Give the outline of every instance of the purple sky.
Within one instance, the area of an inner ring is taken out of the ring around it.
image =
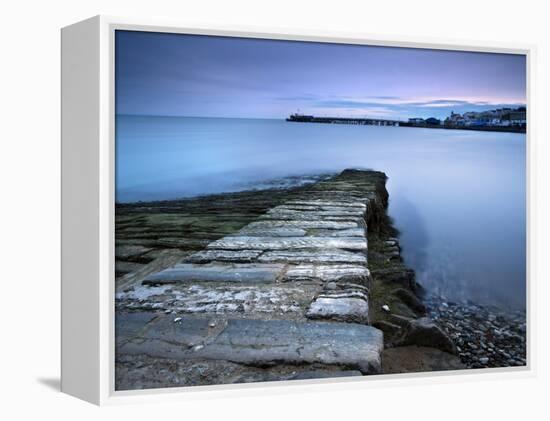
[[[502,107],[524,105],[526,101],[526,61],[523,55],[497,54],[317,43],[122,31],[116,31],[116,92],[117,114],[128,114],[260,118],[283,118],[296,111],[313,115],[383,117],[405,119],[411,117],[445,117],[452,112],[477,111]]]

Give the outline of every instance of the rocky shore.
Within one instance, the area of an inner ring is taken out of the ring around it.
[[[345,170],[341,174],[317,180],[311,184],[210,196],[184,200],[116,205],[116,390],[179,386],[334,377],[518,365],[525,364],[525,320],[466,304],[462,305],[425,297],[413,271],[403,263],[398,236],[387,213],[386,174],[374,171]]]
[[[462,362],[469,368],[507,367],[520,366],[525,366],[527,361],[526,348],[526,316],[525,311],[505,311],[496,307],[484,306],[471,302],[462,302],[456,303],[437,296],[430,296],[424,300],[431,318],[437,322],[455,343],[458,354]]]

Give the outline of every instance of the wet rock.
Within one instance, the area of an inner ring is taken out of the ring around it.
[[[399,299],[414,311],[415,313],[423,315],[426,314],[426,307],[416,295],[409,290],[402,288],[393,291],[392,294],[399,298]]]
[[[416,345],[436,348],[453,354],[457,353],[455,345],[449,337],[434,321],[426,317],[416,319],[412,319],[409,324],[407,331],[405,333],[402,341],[403,345]]]
[[[525,333],[520,329],[525,320],[525,312],[519,312],[515,313],[490,306],[484,306],[471,301],[452,303],[440,297],[430,296],[427,300],[427,304],[430,308],[430,312],[441,321],[441,326],[453,339],[460,348],[460,358],[467,366],[472,368],[520,366],[525,364],[526,349],[525,344]],[[445,301],[447,306],[443,305]]]
[[[380,280],[388,283],[400,285],[406,289],[411,289],[409,290],[414,291],[418,288],[415,279],[415,275],[414,271],[405,267],[401,265],[398,265],[393,267],[388,268],[384,268],[373,270],[371,272],[373,276]]]
[[[387,336],[388,337],[398,336],[401,335],[402,331],[402,327],[396,324],[384,320],[380,320],[373,323],[371,325],[383,331],[385,335],[385,340]]]

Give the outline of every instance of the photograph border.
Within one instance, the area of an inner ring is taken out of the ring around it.
[[[99,108],[98,135],[99,146],[98,179],[98,209],[99,233],[95,233],[98,243],[99,277],[98,310],[95,329],[99,332],[99,370],[97,382],[98,394],[96,404],[127,403],[189,399],[209,399],[216,396],[249,396],[268,392],[280,394],[348,388],[358,388],[472,381],[475,374],[475,381],[514,376],[526,377],[535,375],[536,362],[534,352],[534,304],[533,257],[532,246],[535,242],[533,229],[535,201],[533,176],[535,163],[533,96],[535,46],[479,41],[462,41],[443,39],[423,39],[401,36],[393,36],[282,28],[270,28],[232,25],[190,24],[165,20],[137,19],[98,16],[88,21],[94,21],[98,28]],[[114,35],[116,30],[156,32],[294,41],[302,41],[394,47],[421,48],[436,50],[453,50],[526,55],[526,97],[527,115],[526,152],[526,211],[527,221],[526,232],[527,365],[523,367],[490,368],[436,372],[389,374],[374,376],[284,381],[240,384],[178,387],[127,391],[115,391],[115,277],[114,262],[115,218],[115,46]],[[74,341],[79,339],[69,338],[62,331],[62,341]],[[64,277],[63,285],[70,281]],[[72,354],[63,357],[74,358]],[[63,301],[70,298],[64,296]]]

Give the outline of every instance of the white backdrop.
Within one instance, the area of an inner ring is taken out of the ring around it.
[[[464,0],[452,2],[432,1],[383,1],[375,2],[344,0],[330,2],[287,0],[251,1],[242,0],[216,1],[154,0],[36,1],[20,0],[3,3],[0,7],[2,19],[0,27],[2,50],[0,104],[2,113],[0,167],[2,184],[1,229],[1,320],[2,327],[0,380],[2,389],[0,415],[4,419],[32,419],[45,416],[63,419],[157,419],[306,419],[427,419],[541,419],[550,413],[547,402],[550,390],[548,356],[549,311],[546,302],[549,295],[547,257],[544,240],[548,235],[548,221],[542,216],[550,214],[546,182],[549,175],[548,126],[544,127],[549,115],[550,33],[543,1],[494,1]],[[316,387],[311,393],[277,393],[277,388],[265,394],[196,399],[181,403],[98,408],[59,393],[59,312],[60,184],[59,97],[60,27],[100,13],[111,15],[181,19],[182,23],[232,23],[287,28],[324,29],[401,37],[458,39],[467,44],[469,40],[537,44],[535,99],[532,105],[538,125],[535,132],[537,185],[533,272],[536,290],[537,375],[518,379],[479,380],[475,375],[465,381],[416,379],[401,386],[382,382],[351,388]]]

